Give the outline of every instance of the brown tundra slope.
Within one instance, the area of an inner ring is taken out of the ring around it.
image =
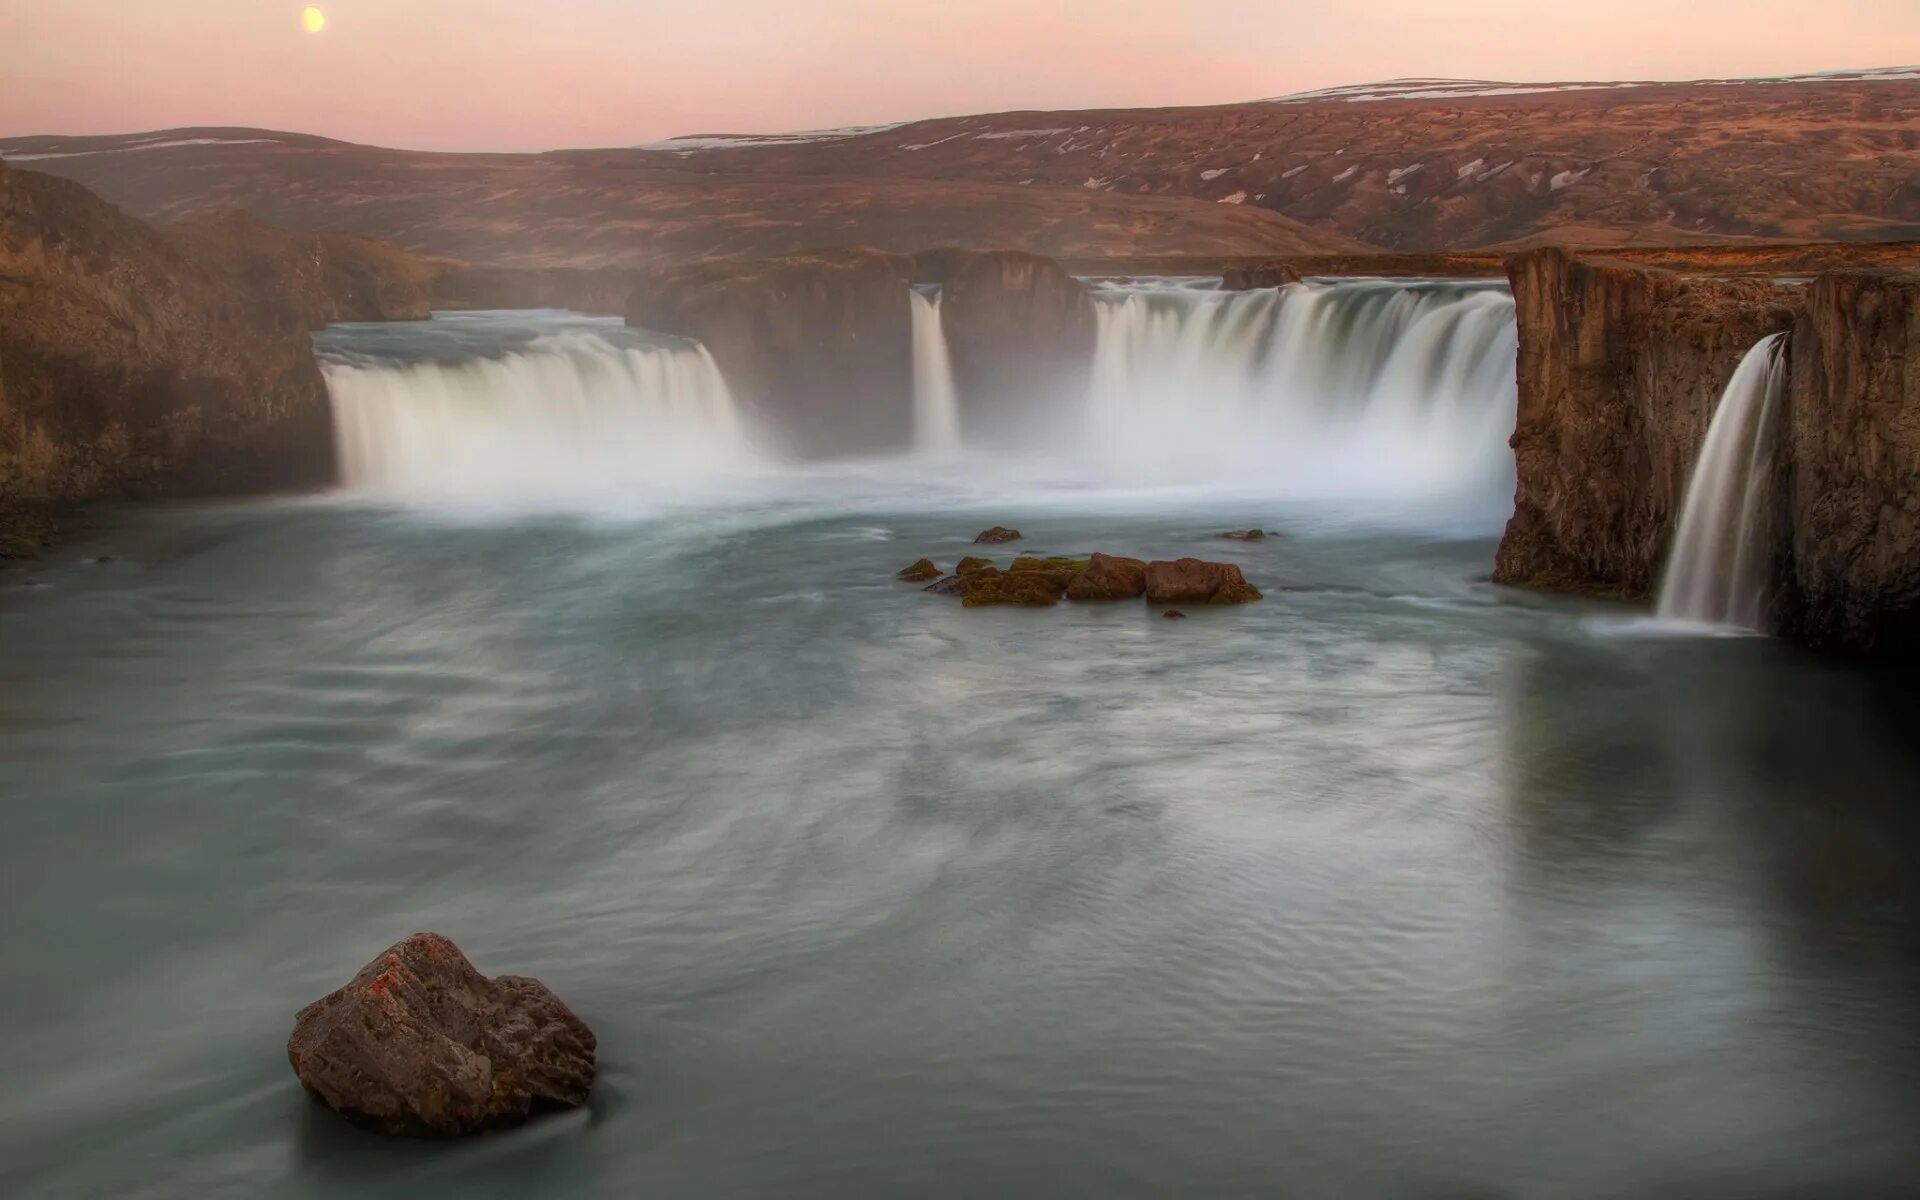
[[[997,182],[822,176],[716,175],[665,154],[603,161],[594,156],[424,153],[360,146],[303,135],[241,129],[189,129],[106,138],[38,137],[0,141],[0,156],[17,165],[66,176],[140,217],[164,222],[235,207],[276,226],[376,236],[417,252],[498,266],[533,267],[643,266],[724,257],[767,257],[854,243],[901,254],[944,245],[995,246],[1060,256],[1099,258],[1131,253],[1242,255],[1352,252],[1366,248],[1336,232],[1310,228],[1278,214],[1175,196],[1124,196],[1081,188],[1024,187]]]
[[[1772,240],[1883,240],[1920,237],[1920,68],[1765,81],[1634,84],[1516,84],[1415,80],[1219,107],[1012,113],[925,121],[846,138],[692,138],[632,151],[579,152],[566,159],[605,166],[669,161],[731,178],[749,174],[906,177],[1086,188],[1113,195],[1192,197],[1245,208],[1262,208],[1384,248],[1429,251],[1555,242],[1614,246],[1750,236]]]
[[[636,148],[487,155],[390,151],[302,135],[239,129],[191,129],[103,138],[43,137],[0,139],[0,157],[78,180],[136,214],[164,220],[231,205],[277,225],[376,235],[416,251],[511,266],[634,266],[717,257],[767,257],[833,245],[862,244],[901,254],[941,245],[1019,249],[1073,261],[1171,256],[1346,255],[1369,247],[1416,253],[1522,247],[1542,243],[1649,247],[1728,239],[1881,241],[1920,237],[1920,68],[1761,81],[1598,84],[1511,84],[1415,80],[1218,107],[1001,113],[818,134],[693,136]]]

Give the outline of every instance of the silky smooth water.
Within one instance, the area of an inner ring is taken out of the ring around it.
[[[365,490],[332,498],[99,513],[99,537],[0,589],[0,945],[0,1195],[11,1197],[853,1197],[858,1196],[1663,1197],[1907,1196],[1920,1176],[1920,765],[1911,688],[1760,639],[1652,641],[1617,635],[1608,610],[1495,589],[1486,579],[1498,526],[1415,497],[1325,499],[1194,486],[1131,488],[995,460],[735,469],[718,489],[613,476],[563,509]],[[459,1145],[384,1142],[308,1102],[283,1055],[294,1012],[414,929],[452,935],[484,970],[542,977],[599,1032],[601,1076],[589,1110]],[[992,522],[1024,528],[1021,552],[1231,557],[1268,599],[1167,622],[1141,603],[973,611],[890,578],[923,553],[950,564]],[[1281,535],[1246,545],[1210,536],[1253,524]]]

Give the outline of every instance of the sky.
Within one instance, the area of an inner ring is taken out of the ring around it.
[[[303,30],[302,0],[0,0],[0,134],[135,132],[186,125],[242,125],[307,132],[374,144],[422,149],[505,150],[631,145],[677,134],[799,130],[1007,110],[1223,103],[1401,76],[1531,81],[1718,78],[1920,63],[1920,0],[314,0],[328,18],[321,34]]]

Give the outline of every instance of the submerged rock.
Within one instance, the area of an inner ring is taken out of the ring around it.
[[[1020,540],[1023,536],[1020,531],[1002,526],[994,526],[981,532],[974,540],[974,544],[1000,544]]]
[[[924,582],[937,579],[942,575],[939,567],[929,559],[923,558],[896,573],[896,579],[909,582]]]
[[[1247,583],[1237,565],[1205,561],[1190,557],[1172,561],[1155,561],[1146,565],[1146,598],[1153,603],[1181,603],[1204,602],[1214,604],[1244,603],[1262,598],[1260,592]]]
[[[363,968],[349,984],[300,1011],[287,1047],[292,1068],[310,1093],[352,1121],[389,1134],[422,1137],[462,1136],[518,1125],[540,1112],[584,1105],[595,1076],[596,1036],[544,984],[526,977],[484,978],[447,937],[420,932],[391,947]]]
[[[1066,595],[1069,600],[1084,601],[1134,599],[1145,594],[1147,565],[1143,560],[1095,553],[1070,582]]]
[[[1216,536],[1221,539],[1241,541],[1256,541],[1265,540],[1268,535],[1265,531],[1256,528],[1223,532]]]
[[[1182,611],[1175,609],[1171,609],[1165,611],[1162,615],[1164,619],[1187,619],[1187,615]]]

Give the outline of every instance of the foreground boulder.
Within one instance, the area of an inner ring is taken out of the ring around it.
[[[1155,561],[1147,564],[1145,578],[1147,600],[1152,603],[1194,603],[1229,604],[1250,602],[1262,598],[1261,593],[1246,582],[1238,565],[1205,561],[1191,557],[1170,561]]]
[[[1146,593],[1147,564],[1144,560],[1094,553],[1084,568],[1072,578],[1066,592],[1066,599],[1077,601],[1136,599]]]
[[[389,1134],[422,1137],[459,1137],[517,1125],[540,1112],[584,1105],[595,1076],[596,1037],[543,983],[519,976],[483,977],[447,937],[420,932],[393,946],[368,964],[344,987],[300,1011],[287,1050],[294,1071],[311,1094],[355,1122]]]

